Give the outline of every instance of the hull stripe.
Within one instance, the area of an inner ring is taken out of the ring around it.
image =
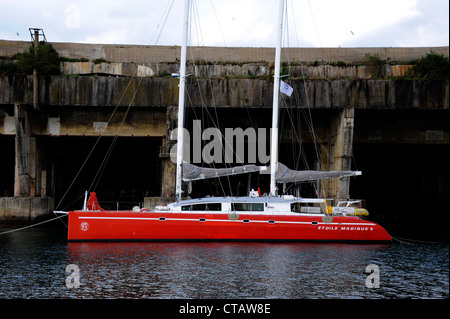
[[[89,216],[78,216],[79,219],[84,219],[107,220],[149,220],[160,221],[159,217],[152,218],[150,217],[111,217]],[[331,223],[317,222],[317,225],[342,225],[365,226],[374,226],[377,224],[369,223]],[[166,217],[164,221],[179,221],[200,222],[199,219],[177,218],[168,218]],[[310,225],[313,223],[311,222],[284,221],[278,221],[276,219],[274,224],[305,224]],[[207,219],[201,222],[206,222],[210,221],[215,222],[243,222],[243,220],[216,219]],[[250,223],[269,223],[269,220],[250,220]]]

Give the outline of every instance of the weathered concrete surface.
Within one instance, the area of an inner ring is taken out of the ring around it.
[[[95,60],[101,58],[107,61],[112,62],[153,63],[178,61],[180,57],[180,46],[156,46],[113,44],[56,43],[50,42],[61,57]],[[449,55],[448,45],[447,47],[381,48],[284,48],[282,54],[282,61],[301,62],[333,62],[342,61],[348,63],[357,63],[365,60],[365,54],[378,55],[381,59],[388,62],[413,60],[423,57],[432,50],[438,54]],[[191,47],[189,51],[188,60],[247,62],[274,61],[275,48],[256,48],[250,47],[244,48],[228,47]],[[31,42],[21,41],[12,41],[0,40],[0,56],[8,57],[28,49]]]
[[[61,62],[61,73],[67,75],[99,74],[126,76],[148,77],[156,75],[152,68],[145,65],[141,65],[132,63],[121,63],[117,62],[111,63],[101,62],[103,63],[85,62]]]
[[[14,107],[15,129],[15,136],[16,154],[15,163],[16,161],[15,170],[15,184],[14,195],[28,197],[32,192],[34,197],[35,193],[35,177],[36,159],[37,157],[35,153],[35,140],[31,138],[31,130],[28,108],[15,104]]]
[[[313,79],[331,79],[354,78],[364,79],[397,77],[404,76],[410,66],[404,64],[410,61],[418,59],[433,51],[448,57],[449,53],[448,47],[427,47],[425,48],[286,48],[282,50],[283,69],[288,70],[291,77],[299,77]],[[121,76],[157,76],[163,74],[177,73],[179,69],[179,60],[180,48],[175,46],[146,46],[58,43],[51,43],[60,55],[65,58],[89,60],[89,62],[61,62],[61,73],[66,75],[105,74]],[[211,47],[194,47],[189,50],[188,72],[200,77],[255,77],[270,76],[273,72],[274,48],[233,48]],[[17,41],[0,41],[0,56],[8,58],[27,49],[30,43]],[[372,66],[366,55],[377,56],[386,63],[381,67]],[[101,63],[97,63],[97,59],[103,59]]]
[[[332,170],[341,171],[352,170],[353,147],[354,125],[355,117],[354,119],[355,108],[344,108],[342,112],[337,116],[334,119],[331,124],[331,132],[335,132],[330,136],[330,147],[331,147],[329,163],[330,167],[327,169]],[[342,199],[346,199],[349,193],[350,185],[350,177],[343,178],[327,180],[322,187],[326,187],[333,198]],[[322,154],[322,158],[326,159],[326,154]]]
[[[320,79],[387,79],[407,76],[408,72],[412,67],[412,65],[397,65],[385,64],[381,66],[363,65],[353,65],[339,66],[327,64],[312,65],[304,64],[292,64],[285,67],[285,71],[293,78]],[[140,64],[125,62],[116,62],[112,63],[104,62],[100,63],[88,62],[61,62],[61,73],[65,75],[90,75],[94,74],[118,76],[135,76],[139,77],[162,76],[179,72],[179,63],[154,63]],[[273,63],[264,62],[254,63],[227,63],[205,64],[201,62],[199,64],[194,62],[194,64],[188,64],[187,69],[189,73],[201,78],[260,78],[264,77],[271,78],[274,70]]]
[[[29,222],[48,215],[54,208],[54,197],[0,197],[0,225],[19,223],[20,224]]]
[[[91,77],[87,76],[81,77],[50,76],[52,77],[41,77],[39,82],[39,101],[41,105],[80,106],[114,106],[119,105],[126,106],[130,105],[137,106],[166,106],[176,102],[178,98],[178,80],[174,78],[136,78],[132,80],[128,78],[104,77]],[[32,102],[32,79],[29,75],[22,77],[0,77],[0,104],[12,104],[16,101],[24,104],[28,104]],[[136,88],[137,92],[135,98],[133,99]]]
[[[150,112],[134,108],[128,111],[121,108],[116,110],[113,116],[113,108],[109,108],[107,111],[96,108],[84,108],[75,110],[73,107],[67,107],[64,111],[53,114],[46,112],[34,113],[30,121],[31,129],[28,125],[28,131],[33,137],[28,136],[27,148],[19,153],[28,154],[30,149],[36,149],[29,146],[35,145],[34,136],[97,136],[100,134],[103,136],[113,136],[117,135],[122,136],[145,137],[164,137],[167,135],[166,126],[166,114],[165,109],[160,108],[154,109]],[[0,107],[0,134],[16,136],[18,131],[15,126],[16,118],[14,115],[9,115],[6,107]],[[25,146],[21,143],[20,147],[21,149]]]
[[[327,108],[332,107],[377,108],[399,108],[403,109],[412,108],[448,108],[449,101],[448,96],[449,89],[448,82],[444,81],[421,81],[399,80],[333,80],[331,81],[321,80],[315,81],[296,81],[294,85],[296,91],[299,95],[301,105],[305,106],[309,104],[312,107],[322,107]],[[291,97],[287,103],[288,106],[295,107],[296,100]],[[306,99],[305,91],[308,92],[308,102]]]
[[[306,81],[301,79],[288,81],[294,88],[294,94],[289,98],[285,97],[287,107],[298,107],[298,101],[302,107],[323,108],[349,107],[364,108],[448,108],[449,85],[447,81],[397,80],[312,80]],[[41,105],[66,106],[122,106],[165,107],[178,104],[178,78],[141,78],[91,77],[76,77],[53,76],[39,79],[39,101]],[[272,107],[272,98],[273,86],[271,81],[252,79],[208,79],[189,78],[187,84],[189,99],[194,106],[241,107]],[[17,102],[31,105],[33,96],[31,76],[9,78],[5,76],[0,78],[0,104],[13,104]]]

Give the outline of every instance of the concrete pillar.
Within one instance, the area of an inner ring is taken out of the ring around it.
[[[175,187],[175,164],[169,159],[171,158],[163,158],[162,161],[161,170],[162,168],[162,182],[161,197],[164,197],[169,198],[174,196],[175,195],[174,191]]]
[[[333,119],[330,129],[330,137],[329,162],[324,165],[323,169],[333,170],[338,171],[351,170],[351,164],[353,152],[354,112],[354,108],[349,107],[340,111]],[[346,199],[349,193],[350,183],[350,177],[346,177],[339,179],[333,179],[328,182],[325,182],[326,196],[329,196],[335,199]]]
[[[15,172],[14,197],[3,197],[0,201],[0,224],[16,223],[28,223],[39,217],[46,215],[54,209],[54,197],[48,197],[48,183],[49,175],[53,176],[53,172],[47,173],[47,170],[42,170],[43,165],[41,164],[44,151],[40,142],[37,137],[32,136],[31,122],[32,106],[25,106],[15,102],[14,107],[15,143]]]
[[[28,107],[16,103],[14,107],[15,127],[16,131],[15,142],[15,176],[14,197],[32,197],[41,196],[41,163],[39,153],[39,149],[36,137],[32,137]]]
[[[175,163],[173,163],[170,157],[170,151],[172,146],[172,142],[170,139],[170,132],[176,127],[177,123],[177,107],[168,106],[166,113],[166,136],[167,137],[163,138],[162,149],[159,155],[161,162],[161,167],[162,171],[161,178],[161,183],[162,187],[161,192],[161,197],[166,198],[172,198],[175,194]]]
[[[30,137],[30,145],[29,168],[29,173],[30,187],[30,196],[34,197],[41,196],[41,165],[38,143],[36,137]]]
[[[351,170],[351,164],[353,153],[353,143],[354,121],[354,108],[346,108],[340,113],[337,126],[338,132],[336,136],[336,140],[333,154],[334,160],[333,170]],[[333,191],[338,199],[346,199],[349,193],[350,183],[350,177],[346,177],[341,179],[335,179],[333,183]]]
[[[27,109],[26,107],[16,103],[14,106],[14,113],[16,134],[15,137],[15,174],[14,197],[25,197],[30,196],[30,164],[31,142],[31,131]]]

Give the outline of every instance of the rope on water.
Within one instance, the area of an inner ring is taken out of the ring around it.
[[[26,226],[19,228],[13,229],[8,231],[2,232],[0,234],[1,235],[14,232],[19,231],[33,227],[39,225],[53,221],[57,219],[59,219],[65,216],[65,215],[61,216],[57,216],[51,219],[47,220],[34,224]]]
[[[412,245],[415,243],[433,244],[440,244],[441,242],[424,241],[412,239],[406,238],[397,237],[391,236],[391,238],[401,243]]]

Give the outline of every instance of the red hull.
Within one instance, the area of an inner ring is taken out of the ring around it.
[[[288,215],[272,215],[240,214],[238,220],[230,220],[226,214],[191,213],[137,212],[110,211],[94,212],[74,211],[69,213],[69,221],[68,240],[73,241],[170,241],[174,240],[185,241],[327,241],[357,241],[370,242],[391,241],[391,237],[384,228],[375,223],[355,217],[341,217],[333,216],[332,223],[324,223],[320,216]]]

